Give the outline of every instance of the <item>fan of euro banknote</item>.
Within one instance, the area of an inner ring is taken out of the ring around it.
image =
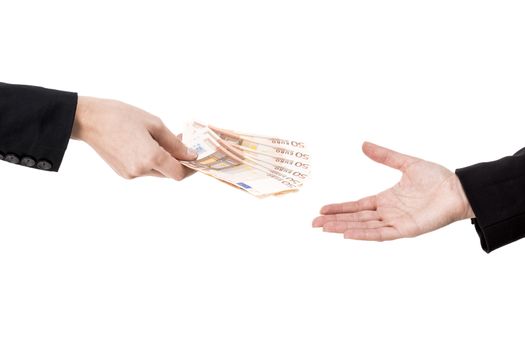
[[[198,158],[193,161],[182,161],[185,166],[213,177],[259,197],[280,194],[298,190],[303,184],[310,174],[310,156],[303,142],[273,137],[256,135],[223,129],[197,122],[190,122],[183,134],[183,142],[198,153]]]

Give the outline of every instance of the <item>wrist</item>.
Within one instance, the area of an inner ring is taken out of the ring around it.
[[[475,218],[475,215],[461,183],[458,176],[454,174],[454,179],[456,191],[458,195],[458,198],[461,204],[460,205],[459,220]]]
[[[89,130],[90,109],[94,99],[89,97],[79,96],[78,99],[74,122],[72,131],[71,136],[73,139],[86,141],[86,135],[88,134]]]

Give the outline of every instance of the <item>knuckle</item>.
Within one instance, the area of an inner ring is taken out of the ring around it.
[[[119,174],[120,176],[127,180],[131,180],[135,178],[131,173],[127,172],[124,172]]]
[[[164,124],[162,120],[159,117],[153,116],[151,118],[151,127],[156,130],[161,130],[164,128]]]
[[[160,165],[164,162],[165,156],[166,155],[162,152],[156,152],[151,154],[148,160],[148,164],[151,165],[152,168]]]
[[[115,169],[113,170],[121,177],[127,180],[130,180],[134,178],[135,176],[125,167],[121,167],[123,168]]]
[[[184,174],[180,172],[176,172],[174,175],[174,179],[177,181],[180,181],[184,179]]]
[[[144,172],[145,167],[141,164],[135,164],[131,166],[130,166],[128,170],[127,171],[127,175],[133,178],[141,176]]]

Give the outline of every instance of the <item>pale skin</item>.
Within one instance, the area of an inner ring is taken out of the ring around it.
[[[125,178],[130,179],[142,176],[154,176],[165,177],[180,181],[191,172],[181,164],[179,160],[193,160],[198,156],[183,144],[180,139],[169,130],[159,118],[138,108],[118,101],[87,97],[79,97],[75,119],[71,137],[88,143],[116,173]]]
[[[438,229],[455,221],[475,217],[457,177],[454,173],[440,165],[406,155],[366,142],[363,145],[363,152],[372,160],[402,171],[402,178],[395,186],[376,195],[345,203],[325,205],[321,210],[321,215],[312,222],[313,227],[322,227],[324,231],[342,233],[345,238],[364,240],[382,241],[415,236]],[[158,176],[181,180],[191,172],[181,164],[180,160],[193,160],[198,156],[183,144],[180,139],[169,130],[159,118],[140,109],[118,101],[86,97],[79,97],[72,134],[72,138],[85,141],[110,165],[117,174],[127,179],[143,176]]]
[[[344,234],[344,238],[361,240],[378,241],[394,240],[400,238],[414,237],[437,229],[459,220],[473,218],[474,214],[457,176],[451,171],[440,165],[394,151],[365,141],[363,145],[363,151],[368,157],[377,162],[401,171],[402,175],[401,180],[391,188],[372,196],[349,202],[325,205],[320,211],[321,215],[313,220],[312,227],[322,227],[324,231]]]

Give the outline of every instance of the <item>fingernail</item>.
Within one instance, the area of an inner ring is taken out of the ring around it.
[[[322,225],[320,223],[321,219],[320,221],[320,218],[315,218],[312,223],[312,227],[316,228],[317,227],[321,227]]]
[[[198,156],[197,152],[194,150],[190,148],[189,149],[188,147],[187,152],[188,157],[195,158]]]

